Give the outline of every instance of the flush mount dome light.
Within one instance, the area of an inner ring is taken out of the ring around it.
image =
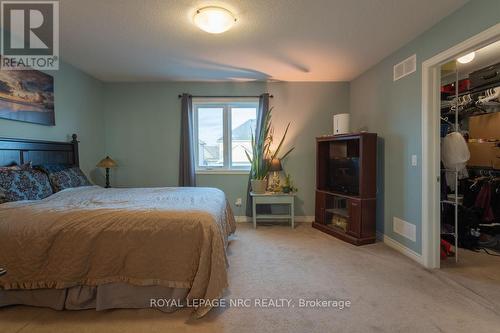
[[[228,10],[224,8],[215,6],[209,6],[197,10],[193,18],[194,24],[202,30],[213,34],[217,34],[222,33],[228,30],[233,26],[236,21],[236,17]]]
[[[460,63],[465,64],[471,62],[475,57],[475,52],[472,52],[458,58],[457,61]]]

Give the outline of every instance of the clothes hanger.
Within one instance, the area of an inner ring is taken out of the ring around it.
[[[483,97],[479,97],[477,104],[483,104],[490,101],[500,98],[500,86],[495,88],[487,89],[485,92],[485,96]]]
[[[448,118],[449,117],[440,117],[441,120],[447,123],[452,126],[455,125],[449,121]]]
[[[470,180],[471,181],[474,183],[468,188],[471,190],[476,187],[479,183],[481,181],[485,179],[485,177],[484,176],[480,176]]]

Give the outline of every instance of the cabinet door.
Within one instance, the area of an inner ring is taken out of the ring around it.
[[[359,201],[350,199],[349,202],[349,218],[348,233],[356,237],[360,237],[361,231],[361,202]]]
[[[316,192],[315,213],[315,222],[318,223],[324,224],[325,223],[324,218],[325,220],[325,204],[326,196],[324,193],[320,192]]]

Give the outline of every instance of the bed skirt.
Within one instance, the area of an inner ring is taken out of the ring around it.
[[[51,308],[55,310],[72,310],[95,309],[98,311],[111,309],[124,308],[154,308],[166,312],[172,312],[179,308],[178,306],[179,302],[164,302],[164,300],[175,300],[184,301],[190,289],[184,288],[173,288],[158,286],[138,286],[122,283],[111,283],[97,286],[76,286],[64,289],[59,289],[7,290],[0,289],[0,307],[14,305],[24,305]]]

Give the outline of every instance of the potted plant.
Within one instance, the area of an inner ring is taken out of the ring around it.
[[[272,153],[271,148],[274,138],[274,130],[272,127],[271,121],[272,107],[263,120],[262,129],[259,137],[255,137],[252,132],[251,151],[250,153],[246,148],[245,151],[246,155],[251,164],[251,188],[252,192],[260,194],[265,193],[267,186],[267,177],[269,172],[271,161],[276,158],[283,159],[295,148],[290,149],[280,157],[277,157],[281,149],[287,134],[290,124],[288,124],[282,137],[276,149]]]
[[[282,187],[282,192],[285,193],[296,192],[299,190],[295,187],[294,187],[291,179],[291,175],[289,174],[285,174],[285,181],[283,186]]]

